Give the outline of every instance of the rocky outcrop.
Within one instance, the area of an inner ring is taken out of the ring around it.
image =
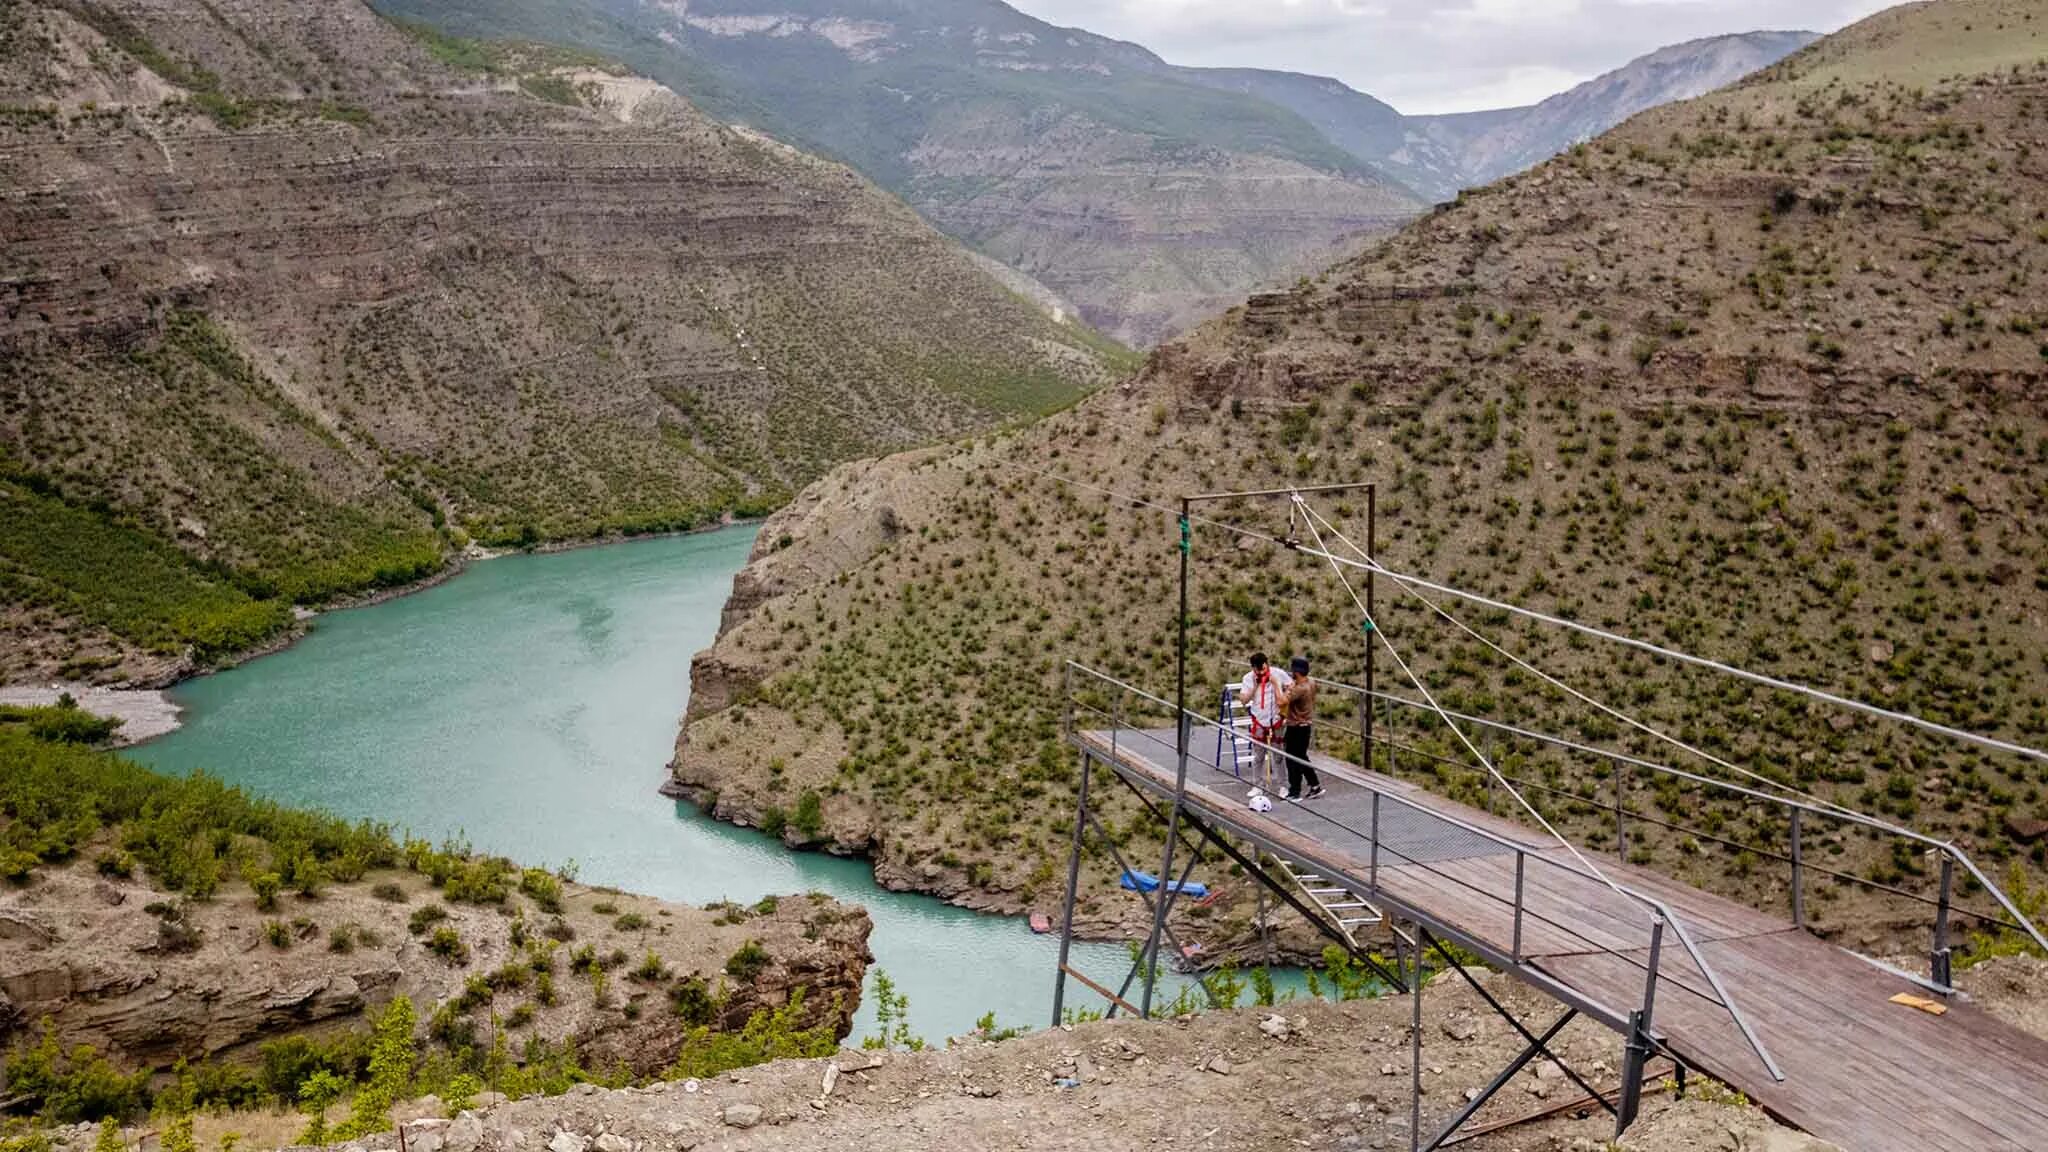
[[[532,1022],[520,1030],[555,1042],[574,1038],[588,1060],[652,1074],[672,1060],[689,1024],[667,1003],[670,988],[697,979],[717,1004],[716,1026],[738,1029],[756,1009],[781,1007],[802,988],[807,1024],[825,1024],[844,1035],[858,1006],[871,925],[864,911],[820,897],[792,896],[754,908],[699,909],[572,885],[557,916],[516,892],[501,907],[449,904],[415,874],[378,875],[323,890],[316,899],[280,894],[276,911],[260,911],[250,891],[236,883],[208,903],[169,902],[136,881],[97,878],[75,867],[49,870],[0,902],[0,998],[0,1042],[17,1042],[47,1021],[64,1044],[86,1043],[136,1066],[161,1067],[183,1058],[237,1057],[264,1042],[288,1035],[361,1027],[364,1016],[400,994],[412,998],[424,1023],[479,976],[534,963],[530,939],[554,955],[554,1004],[542,1004],[525,993],[530,981],[506,982],[492,1011],[509,1016],[513,997],[533,1004]],[[574,952],[584,949],[611,970],[602,1000],[590,978],[572,971]],[[762,953],[733,976],[726,962],[752,942]],[[453,943],[429,939],[443,927]]]

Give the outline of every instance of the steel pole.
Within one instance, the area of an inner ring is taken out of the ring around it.
[[[1057,981],[1054,994],[1051,1027],[1058,1027],[1062,1021],[1067,968],[1069,964],[1073,922],[1078,893],[1080,867],[1083,854],[1088,793],[1093,757],[1084,751],[1081,755],[1081,767],[1076,816],[1063,910]]]
[[[1369,619],[1365,622],[1364,685],[1366,691],[1361,703],[1362,767],[1368,771],[1374,770],[1374,735],[1371,703],[1375,690],[1375,639],[1371,632],[1376,625],[1375,572],[1368,568],[1365,580],[1366,613]],[[1366,549],[1368,559],[1377,564],[1376,541],[1376,483],[1366,489],[1367,506]]]
[[[1426,931],[1419,922],[1410,922],[1414,933],[1413,950],[1413,967],[1410,979],[1411,1013],[1411,1057],[1412,1079],[1411,1120],[1411,1152],[1420,1152],[1422,1140],[1421,1131],[1422,1059],[1422,999],[1425,981],[1423,974],[1423,950]]]
[[[1939,902],[1935,927],[1934,948],[1931,959],[1931,979],[1944,988],[1951,987],[1950,911],[1953,885],[1954,858],[1944,853],[1942,859]]]
[[[1174,802],[1168,814],[1165,844],[1159,874],[1161,890],[1154,906],[1154,918],[1143,959],[1145,980],[1140,1007],[1142,1016],[1149,1018],[1156,983],[1158,950],[1169,907],[1175,894],[1168,886],[1172,884],[1172,868],[1180,815],[1184,804],[1189,751],[1189,737],[1187,687],[1189,573],[1192,527],[1189,498],[1182,497],[1179,523],[1180,543],[1176,668],[1176,784]]]

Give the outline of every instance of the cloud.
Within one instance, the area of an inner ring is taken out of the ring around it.
[[[1411,113],[1462,111],[1533,102],[1663,46],[1704,36],[1763,29],[1808,29],[1828,33],[1886,6],[1888,0],[1009,0],[1017,7],[1041,19],[1139,43],[1178,65],[1263,67],[1332,76]]]

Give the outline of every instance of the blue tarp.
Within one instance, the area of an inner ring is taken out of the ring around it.
[[[1124,889],[1152,893],[1161,886],[1157,877],[1148,873],[1133,870],[1124,872],[1120,883]],[[1190,882],[1176,887],[1180,894],[1199,899],[1208,896],[1208,886],[1198,882]]]

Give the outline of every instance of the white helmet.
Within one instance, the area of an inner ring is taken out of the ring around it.
[[[1248,800],[1248,807],[1253,811],[1263,813],[1273,811],[1273,800],[1262,792],[1254,792]]]

